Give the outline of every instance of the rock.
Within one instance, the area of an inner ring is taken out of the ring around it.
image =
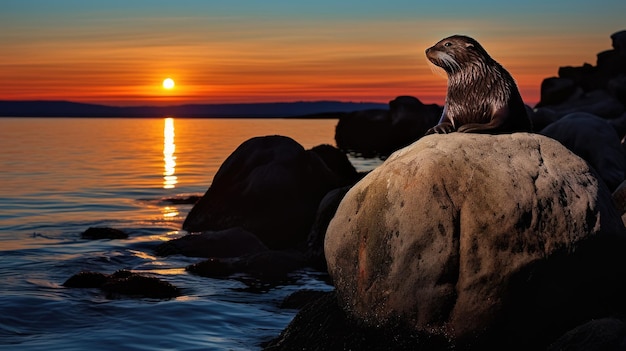
[[[287,279],[288,274],[304,266],[306,262],[303,254],[299,252],[291,250],[275,251],[277,250],[270,250],[240,257],[223,259],[214,258],[195,264],[189,266],[185,269],[192,273],[205,277],[220,278],[227,277],[236,273],[243,273],[267,283],[273,283],[282,281]]]
[[[429,128],[437,124],[442,112],[442,107],[435,104],[426,105],[416,98],[411,96],[400,96],[389,102],[389,110],[373,110],[359,111],[341,116],[336,128],[335,139],[338,147],[342,150],[367,157],[386,156],[392,152],[413,142],[422,137]]]
[[[572,79],[565,78],[551,77],[543,80],[541,84],[540,95],[540,101],[535,107],[540,107],[546,105],[556,105],[561,104],[573,98],[580,96],[584,92],[575,83]]]
[[[350,152],[369,157],[374,157],[381,154],[385,155],[392,151],[389,145],[389,138],[391,127],[390,119],[388,110],[375,109],[377,110],[366,110],[353,112],[341,117],[338,122],[335,131],[335,140],[338,148],[346,152]]]
[[[336,171],[333,166],[337,161],[332,157],[332,164],[325,163],[329,152],[305,151],[303,147],[292,139],[284,136],[266,136],[249,139],[237,148],[220,167],[211,185],[205,194],[192,208],[184,222],[183,229],[190,232],[217,231],[235,227],[240,227],[255,234],[264,244],[273,249],[280,249],[293,246],[305,242],[320,201],[327,192],[350,183],[354,179],[343,179],[344,167]]]
[[[196,203],[201,197],[202,196],[194,195],[190,195],[186,196],[181,196],[166,198],[162,199],[161,202],[166,203],[179,205],[180,204],[190,204],[192,205]]]
[[[190,257],[221,258],[226,257],[236,257],[269,250],[255,235],[241,228],[237,227],[219,231],[209,231],[198,234],[192,234],[168,241],[156,247],[155,252],[161,256],[180,254]]]
[[[150,298],[164,299],[173,298],[181,295],[178,288],[167,282],[162,281],[155,277],[150,277],[124,270],[120,270],[110,275],[94,272],[81,272],[69,278],[62,286],[73,288],[98,288],[105,292],[108,298],[116,298],[121,295]]]
[[[335,214],[336,210],[344,196],[351,187],[352,186],[345,186],[347,187],[338,188],[331,191],[323,198],[318,209],[315,220],[308,237],[306,255],[309,265],[316,269],[323,271],[326,271],[326,261],[324,253],[324,241],[326,232],[328,225]]]
[[[624,110],[624,106],[614,97],[610,95],[605,90],[595,90],[584,94],[580,97],[576,99],[567,101],[562,104],[539,107],[538,110],[547,109],[553,112],[559,118],[572,113],[579,112],[585,112],[608,119],[620,117]]]
[[[626,326],[623,321],[615,318],[602,318],[604,319],[593,320],[568,332],[560,338],[548,348],[548,351],[621,351],[626,350]]]
[[[617,53],[622,56],[626,57],[626,30],[622,30],[624,31],[619,31],[611,35],[612,42],[612,46]]]
[[[425,135],[426,131],[437,124],[442,114],[442,108],[435,104],[426,105],[416,98],[411,96],[400,96],[388,103],[390,108],[389,113],[391,121],[390,149],[395,151],[400,148],[408,145]]]
[[[435,351],[454,350],[453,346],[443,337],[423,334],[407,330],[406,326],[399,325],[383,326],[376,328],[362,326],[354,323],[339,306],[334,291],[321,294],[319,298],[304,306],[278,338],[269,342],[264,348],[265,351],[320,350],[344,350],[377,351],[383,350],[406,351],[422,350]]]
[[[610,191],[614,191],[626,177],[626,156],[619,136],[614,127],[605,120],[591,114],[579,112],[568,115],[542,130],[540,134],[550,137],[558,141],[570,150],[588,162],[598,173],[600,177],[608,187]]]
[[[623,309],[624,279],[625,230],[607,189],[586,162],[552,139],[534,134],[485,135],[453,133],[429,136],[395,153],[382,165],[368,174],[346,194],[327,230],[325,246],[329,272],[336,287],[339,304],[350,317],[367,326],[386,326],[397,322],[410,327],[414,332],[450,338],[457,349],[488,349],[527,350],[544,348],[559,335],[584,321]]]
[[[71,277],[61,285],[66,287],[75,288],[100,288],[109,278],[109,276],[102,273],[86,271],[83,271]]]
[[[81,234],[81,238],[86,239],[96,240],[101,239],[124,239],[128,238],[128,234],[118,229],[111,228],[105,227],[90,227]]]
[[[295,292],[286,297],[281,303],[280,308],[285,309],[300,309],[308,304],[313,302],[318,299],[328,294],[328,292],[308,289],[303,289]]]

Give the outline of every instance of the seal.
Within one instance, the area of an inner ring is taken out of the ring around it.
[[[440,41],[425,51],[426,55],[430,62],[444,70],[447,74],[448,84],[446,99],[442,115],[437,125],[429,129],[425,134],[459,132],[485,133],[492,134],[520,132],[530,132],[533,127],[516,84],[509,72],[492,58],[476,40],[467,36],[455,35]]]

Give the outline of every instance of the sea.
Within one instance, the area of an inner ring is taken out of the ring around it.
[[[221,164],[242,142],[256,136],[273,135],[289,136],[308,149],[321,144],[335,145],[334,134],[337,119],[204,119],[160,118],[0,118],[0,350],[261,350],[262,344],[278,336],[296,314],[296,310],[279,308],[283,299],[296,291],[307,289],[326,291],[332,289],[323,273],[308,269],[294,272],[286,283],[261,289],[252,288],[241,279],[214,279],[196,276],[185,271],[185,267],[203,259],[180,256],[158,257],[153,250],[159,243],[186,235],[181,226],[192,205],[176,204],[165,200],[204,194]],[[122,269],[155,276],[182,289],[181,297],[166,300],[118,296],[109,298],[98,289],[65,288],[62,283],[79,271],[91,271],[109,274]],[[91,227],[112,227],[127,232],[130,238],[121,240],[81,240],[81,233]],[[350,157],[357,170],[364,171],[375,168],[379,161]]]

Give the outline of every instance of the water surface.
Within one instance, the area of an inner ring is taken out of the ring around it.
[[[170,118],[135,119],[45,118],[1,118],[0,123],[0,317],[0,350],[258,350],[260,343],[277,336],[293,317],[297,311],[277,308],[283,298],[295,291],[303,288],[323,290],[331,289],[320,274],[309,270],[296,271],[290,284],[259,290],[234,279],[219,280],[194,276],[184,271],[184,267],[201,259],[180,256],[156,257],[151,250],[161,242],[184,235],[181,225],[191,205],[171,205],[162,199],[179,196],[200,195],[205,192],[220,165],[238,145],[251,137],[276,134],[290,136],[306,148],[322,144],[334,144],[335,120],[184,119]],[[111,273],[120,269],[128,269],[156,276],[181,288],[184,296],[170,300],[134,299],[108,299],[96,289],[70,289],[60,286],[64,281],[81,270]],[[80,238],[80,233],[92,226],[108,226],[124,230],[130,235],[130,239],[87,241]],[[361,160],[358,167],[376,166]]]

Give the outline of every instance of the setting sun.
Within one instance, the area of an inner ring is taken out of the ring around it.
[[[168,89],[168,90],[174,88],[175,84],[174,80],[170,78],[165,78],[167,79],[164,79],[162,84],[163,86],[163,88]]]

